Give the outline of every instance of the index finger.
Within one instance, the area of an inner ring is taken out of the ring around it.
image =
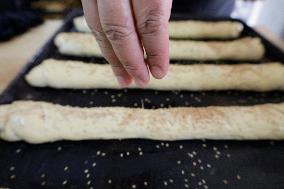
[[[154,77],[158,79],[163,78],[166,74],[168,70],[169,62],[169,46],[168,23],[171,11],[172,0],[132,0],[133,7],[136,20],[137,24],[137,29],[147,54],[147,63],[151,72]]]

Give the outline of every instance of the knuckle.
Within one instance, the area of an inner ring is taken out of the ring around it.
[[[127,39],[132,35],[134,31],[131,27],[126,25],[112,24],[113,23],[109,24],[108,23],[103,25],[103,29],[107,37],[110,41],[123,41]]]
[[[164,20],[164,16],[162,12],[158,9],[154,9],[150,11],[149,11],[138,25],[137,28],[141,36],[142,35],[155,35],[160,33],[166,26],[165,22],[162,20]]]
[[[91,30],[93,34],[98,42],[102,42],[106,40],[105,35],[103,31],[92,27],[90,27]]]

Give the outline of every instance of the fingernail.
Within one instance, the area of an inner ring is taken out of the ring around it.
[[[165,76],[165,72],[162,68],[161,70],[161,67],[157,66],[152,66],[151,68],[151,72],[154,77],[158,79],[160,79],[164,77]]]
[[[117,76],[117,80],[121,87],[127,87],[128,86],[128,82],[125,78],[121,76]]]

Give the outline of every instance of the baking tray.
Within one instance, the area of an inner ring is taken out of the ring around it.
[[[28,144],[24,142],[17,142],[11,143],[0,140],[0,187],[21,188],[123,188],[223,188],[276,189],[284,188],[284,141],[224,141],[202,140],[189,140],[170,142],[166,141],[136,140],[98,140],[74,142],[70,141],[65,141],[36,145]],[[53,43],[53,37],[25,67],[3,93],[0,97],[0,104],[6,104],[16,100],[41,100],[60,104],[85,107],[102,106],[119,106],[151,108],[185,106],[199,106],[220,105],[224,106],[233,105],[246,105],[284,102],[284,92],[276,91],[264,93],[233,91],[210,91],[192,92],[176,91],[128,90],[59,90],[48,88],[31,88],[23,79],[25,74],[33,67],[48,58],[83,60],[89,62],[105,63],[102,59],[94,57],[90,58],[79,58],[60,55]],[[243,23],[245,27],[242,36],[257,36],[261,38],[266,48],[266,55],[264,61],[279,61],[284,62],[284,54],[264,38]],[[66,18],[64,23],[57,33],[64,31],[75,31],[72,22],[73,18],[82,14],[82,10],[73,10]],[[175,15],[171,19],[188,19],[187,15]],[[194,62],[183,60],[182,64],[189,64]]]

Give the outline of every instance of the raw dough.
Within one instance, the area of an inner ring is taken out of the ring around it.
[[[170,66],[169,72],[164,79],[158,80],[151,78],[149,84],[145,86],[146,89],[169,90],[191,90],[195,91],[200,90],[226,90],[230,89],[259,91],[284,90],[284,65],[280,63],[264,63],[262,64],[241,64],[227,65],[205,64],[183,65],[178,65],[174,64]],[[50,59],[45,61],[31,70],[26,76],[26,79],[29,84],[36,87],[44,87],[63,88],[80,89],[103,88],[119,89],[119,86],[112,71],[110,66],[106,64],[95,64],[76,61],[63,61]],[[132,88],[138,87],[134,85],[129,86]]]
[[[170,59],[173,60],[234,60],[239,60],[256,61],[261,59],[264,55],[265,51],[264,47],[259,38],[246,37],[240,39],[229,41],[190,41],[170,40]],[[59,33],[55,39],[55,43],[59,50],[62,54],[80,56],[102,56],[100,49],[95,39],[91,33]]]
[[[192,108],[192,107],[161,109],[146,109],[115,107],[104,107],[84,108],[56,105],[44,102],[23,101],[19,101],[9,105],[0,106],[0,138],[10,141],[14,141],[23,140],[32,143],[39,143],[56,141],[61,140],[77,140],[100,139],[122,139],[137,138],[161,140],[205,139],[231,139],[235,140],[248,139],[284,139],[284,103],[280,104],[270,104],[250,106],[214,107],[208,107]]]
[[[169,34],[170,38],[177,39],[228,39],[235,38],[239,37],[241,33],[243,30],[243,26],[240,22],[234,21],[217,21],[213,22],[207,21],[201,21],[188,20],[184,21],[170,21],[169,24]],[[77,30],[81,32],[91,32],[86,22],[85,18],[82,16],[74,19],[74,24]]]

